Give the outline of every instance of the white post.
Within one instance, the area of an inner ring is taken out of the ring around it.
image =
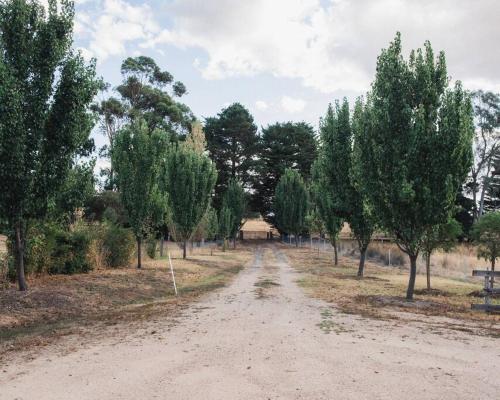
[[[388,259],[389,263],[389,268],[391,265],[391,248],[389,248],[388,256],[389,260]]]
[[[174,272],[171,260],[170,252],[168,250],[168,256],[170,268],[173,281],[174,289],[176,297],[178,293],[177,290],[175,279]]]

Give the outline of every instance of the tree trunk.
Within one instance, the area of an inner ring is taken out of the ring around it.
[[[186,259],[186,256],[187,252],[186,254],[187,246],[187,240],[184,240],[183,245],[183,259]]]
[[[429,252],[426,257],[426,272],[427,286],[427,290],[430,291],[431,289],[430,270],[430,259],[431,255]]]
[[[337,243],[336,239],[333,239],[332,243],[334,250],[334,265],[337,266],[338,264],[338,254]]]
[[[24,257],[24,240],[21,223],[17,222],[15,229],[15,243],[16,263],[17,277],[19,289],[21,291],[26,291],[28,288],[27,283],[25,278]]]
[[[414,289],[415,285],[416,273],[417,268],[416,264],[417,260],[417,256],[415,255],[409,255],[410,261],[410,275],[407,292],[406,299],[409,300],[413,300]]]
[[[233,249],[236,249],[236,236],[234,236],[233,239]]]
[[[137,242],[137,268],[140,269],[142,268],[141,259],[142,258],[141,255],[142,250],[141,247],[141,238],[139,237],[136,238]]]
[[[225,237],[223,240],[222,251],[225,252],[226,250],[227,244],[227,240]]]
[[[164,243],[164,238],[162,233],[160,240],[159,252],[160,258],[163,257]]]
[[[362,278],[364,275],[364,270],[366,255],[367,247],[363,247],[365,248],[360,249],[360,257],[358,271],[357,276]]]
[[[299,245],[298,239],[298,235],[295,235],[295,245],[297,249],[298,247],[298,243]]]

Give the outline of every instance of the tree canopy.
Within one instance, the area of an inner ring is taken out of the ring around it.
[[[253,117],[245,107],[238,103],[234,103],[221,111],[217,116],[213,117],[207,118],[205,122],[205,133],[209,155],[214,162],[218,171],[218,177],[215,190],[214,206],[218,209],[222,206],[222,198],[226,190],[228,183],[231,178],[239,180],[245,189],[250,188],[252,181],[252,173],[254,169],[254,158],[256,154],[258,141],[257,130]]]
[[[483,258],[490,262],[492,271],[495,270],[496,259],[500,256],[500,212],[494,212],[483,215],[474,225],[473,230],[473,236],[480,246],[479,247],[478,257]]]
[[[87,65],[80,54],[71,50],[74,9],[73,2],[63,1],[58,9],[56,0],[49,0],[47,10],[37,2],[17,0],[0,3],[0,192],[0,215],[8,221],[9,227],[14,234],[17,276],[20,289],[24,291],[27,287],[24,275],[24,246],[27,222],[32,218],[41,217],[46,214],[49,204],[65,180],[78,155],[88,155],[94,146],[88,136],[94,124],[94,117],[90,110],[90,105],[99,88],[94,63]]]
[[[313,126],[303,122],[296,123],[288,122],[270,125],[263,129],[259,144],[259,158],[257,164],[257,174],[254,185],[255,194],[252,201],[254,208],[260,212],[266,221],[274,224],[275,220],[272,211],[276,186],[286,169],[293,169],[298,171],[304,179],[309,180],[311,172],[311,167],[317,155],[317,144]]]
[[[210,204],[211,197],[217,177],[217,172],[215,166],[207,156],[199,154],[195,151],[184,146],[178,146],[169,152],[165,168],[165,189],[168,193],[168,201],[171,219],[171,229],[175,239],[183,242],[183,257],[186,258],[186,245],[207,211]]]
[[[449,89],[444,52],[435,57],[430,42],[426,42],[423,50],[412,51],[408,62],[403,58],[399,33],[388,48],[383,50],[378,58],[376,78],[362,112],[364,123],[361,134],[363,138],[360,156],[363,190],[381,226],[393,235],[401,249],[409,255],[411,267],[407,298],[412,300],[416,273],[416,260],[422,246],[422,238],[426,231],[432,227],[446,222],[453,208],[457,194],[467,175],[472,161],[471,145],[474,130],[472,108],[469,97],[458,81],[453,89]]]
[[[274,211],[278,229],[282,232],[295,235],[296,244],[298,247],[298,235],[302,233],[307,227],[307,218],[309,207],[309,198],[306,186],[300,174],[296,170],[287,169],[281,178],[276,188],[274,203]]]

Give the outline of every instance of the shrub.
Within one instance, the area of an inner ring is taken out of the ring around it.
[[[152,259],[154,259],[156,258],[157,248],[157,239],[153,236],[149,236],[146,242],[146,252],[148,256]]]
[[[135,240],[131,230],[111,223],[104,224],[103,245],[106,256],[106,263],[108,267],[115,268],[128,266],[135,250]]]
[[[52,260],[47,271],[52,274],[69,274],[89,272],[92,267],[88,260],[87,256],[91,242],[91,238],[88,231],[84,230],[76,230],[72,232],[68,232],[61,230],[56,232],[55,237],[55,246],[51,256]]]

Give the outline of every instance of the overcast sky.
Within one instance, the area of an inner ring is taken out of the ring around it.
[[[498,47],[500,40],[500,1],[494,0],[246,0],[76,0],[75,46],[81,48],[86,57],[97,57],[98,71],[112,85],[120,83],[120,63],[126,56],[147,55],[153,57],[163,69],[170,71],[176,79],[185,83],[189,93],[184,100],[199,118],[215,115],[223,107],[237,100],[249,108],[259,126],[277,121],[304,120],[316,126],[328,103],[344,96],[351,99],[366,92],[373,78],[377,55],[395,36],[396,30],[401,32],[405,51],[422,46],[425,40],[430,40],[435,51],[444,50],[447,56],[448,72],[451,78],[462,80],[467,89],[483,88],[500,92],[500,53]]]

